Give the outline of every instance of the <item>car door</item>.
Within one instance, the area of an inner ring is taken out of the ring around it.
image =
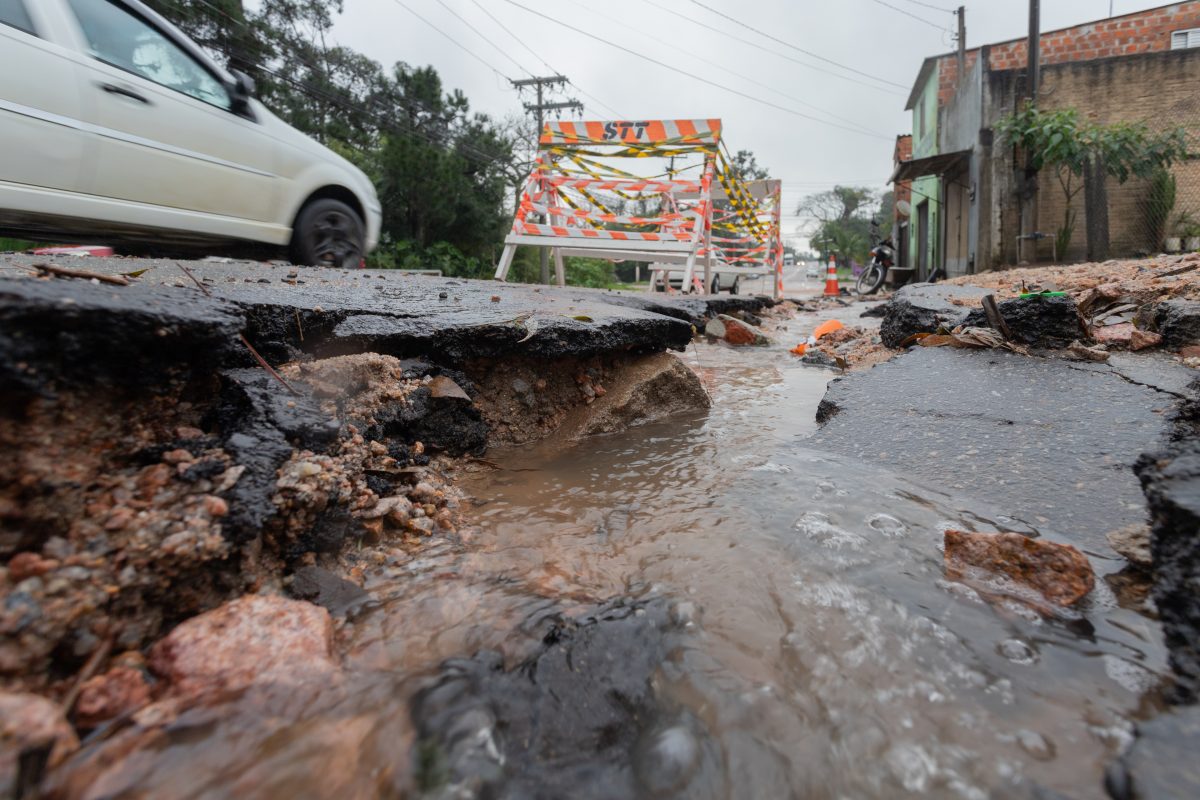
[[[0,180],[28,188],[36,187],[79,192],[85,182],[85,165],[92,162],[89,136],[81,129],[82,103],[76,65],[71,50],[50,39],[46,18],[35,15],[37,10],[29,0],[0,0]]]
[[[233,96],[220,76],[180,42],[174,34],[133,5],[116,0],[64,0],[76,18],[87,56],[82,64],[86,74],[82,91],[94,93],[95,104],[94,126],[101,144],[92,191],[100,196],[164,207],[257,221],[273,220],[278,188],[275,173],[275,144],[253,120],[234,113]]]

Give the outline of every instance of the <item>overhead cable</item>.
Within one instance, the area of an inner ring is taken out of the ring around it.
[[[870,133],[826,120],[796,110],[746,93],[739,90],[691,73],[677,67],[611,41],[551,16],[535,10],[513,0],[503,0],[507,3],[555,24],[676,73],[760,104],[821,124],[858,134],[891,141],[893,137]]]
[[[759,35],[781,44],[816,59],[836,66],[847,71],[887,84],[901,88],[908,88],[900,84],[875,76],[800,47],[754,27],[736,18],[697,0],[689,0],[694,4],[728,20]]]

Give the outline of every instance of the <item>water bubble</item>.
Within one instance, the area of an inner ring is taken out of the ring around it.
[[[1034,664],[1038,661],[1039,655],[1028,643],[1018,639],[1009,639],[997,644],[998,653],[1014,663],[1024,665]]]
[[[938,587],[949,593],[970,601],[982,604],[984,601],[976,590],[962,583],[942,579],[938,579],[935,583]]]
[[[936,760],[921,746],[910,744],[899,744],[892,747],[885,756],[886,761],[892,772],[908,792],[925,793],[938,770]]]
[[[700,759],[700,746],[694,734],[684,725],[676,725],[659,731],[651,736],[636,758],[636,769],[639,780],[652,796],[666,796],[674,794],[686,786]]]
[[[889,537],[898,538],[907,535],[907,526],[897,518],[887,514],[880,513],[871,516],[867,519],[867,523],[872,529]]]
[[[1021,749],[1037,760],[1046,761],[1053,759],[1056,753],[1056,748],[1052,741],[1037,732],[1023,729],[1017,732],[1016,737],[1017,742]]]
[[[1104,654],[1103,659],[1105,671],[1108,677],[1130,692],[1141,694],[1153,687],[1156,682],[1155,676],[1144,668],[1124,659],[1111,654]]]
[[[671,616],[673,621],[678,625],[682,627],[692,626],[695,622],[697,617],[697,607],[693,602],[687,601],[675,603],[671,609]]]
[[[863,550],[868,543],[865,537],[839,527],[833,523],[829,516],[819,512],[807,512],[794,523],[795,529],[805,534],[809,539],[818,543],[829,549],[836,550],[844,549],[858,551]]]

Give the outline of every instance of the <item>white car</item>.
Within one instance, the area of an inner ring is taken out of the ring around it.
[[[244,75],[225,72],[171,24],[137,0],[0,0],[0,235],[137,243],[162,248],[286,249],[296,263],[355,267],[378,242],[382,210],[370,180],[352,164],[278,119],[252,97],[254,83]]]

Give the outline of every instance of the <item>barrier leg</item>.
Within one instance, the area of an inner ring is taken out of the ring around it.
[[[696,252],[692,251],[689,255],[687,260],[681,288],[684,293],[689,292],[692,288],[695,272]]]
[[[558,287],[565,287],[565,267],[563,258],[560,249],[554,247],[553,254],[555,265],[556,279]]]
[[[502,281],[506,281],[515,253],[516,245],[505,245],[504,249],[495,274],[495,279]]]

